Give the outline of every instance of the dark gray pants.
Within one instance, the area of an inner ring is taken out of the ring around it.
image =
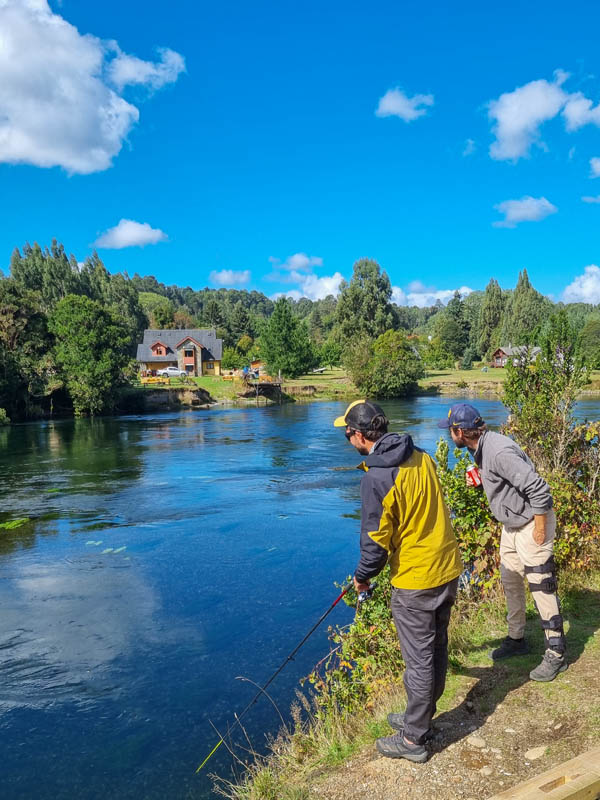
[[[431,589],[417,590],[393,589],[391,605],[393,617],[406,667],[404,675],[407,703],[404,720],[404,736],[414,742],[421,743],[431,724],[437,701],[444,691],[448,660],[448,637],[447,632],[452,606],[456,598],[458,578],[446,584]]]

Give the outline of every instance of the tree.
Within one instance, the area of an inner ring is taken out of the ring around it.
[[[244,336],[250,336],[252,332],[252,327],[250,315],[240,300],[238,301],[233,308],[229,321],[228,328],[232,342],[238,342]]]
[[[423,350],[423,358],[426,365],[434,369],[449,369],[453,367],[455,357],[448,349],[444,341],[439,337],[432,337]]]
[[[88,413],[93,415],[113,406],[117,388],[122,381],[122,370],[128,362],[127,348],[129,343],[126,328],[97,302],[83,296],[69,295],[58,303],[50,318],[49,325],[56,338],[54,353],[77,416]]]
[[[233,370],[241,368],[246,362],[245,357],[235,348],[224,347],[223,351],[221,364],[223,369],[228,370]]]
[[[502,318],[504,302],[502,291],[497,281],[493,277],[486,287],[479,315],[478,326],[478,337],[476,343],[476,349],[483,358],[489,358],[492,350],[499,346],[500,326]]]
[[[174,323],[174,309],[172,303],[166,298],[160,295],[150,292],[139,292],[139,302],[148,320],[149,327],[153,329],[169,329],[173,327]]]
[[[314,365],[316,360],[305,323],[297,318],[293,313],[290,301],[283,296],[277,301],[272,315],[264,329],[261,338],[261,353],[267,365],[270,375],[277,375],[279,370],[284,377],[295,377],[306,372]]]
[[[586,322],[581,334],[582,350],[587,366],[591,369],[600,369],[600,318],[596,317],[592,317]]]
[[[0,282],[0,405],[8,410],[14,416],[27,416],[32,402],[47,396],[59,386],[51,353],[52,339],[48,331],[46,317],[41,308],[41,293],[25,288],[13,279],[5,279]]]
[[[580,350],[579,337],[570,325],[565,311],[561,310],[550,319],[548,331],[541,344],[541,353],[534,362],[526,352],[516,365],[509,361],[504,389],[504,402],[511,413],[508,424],[508,429],[526,450],[538,467],[544,472],[569,473],[572,466],[572,457],[577,438],[575,431],[574,414],[575,401],[587,379]]]
[[[329,337],[322,345],[320,349],[320,362],[332,368],[340,365],[342,356],[342,349],[340,343],[333,337]]]
[[[352,376],[357,388],[366,395],[383,399],[406,396],[414,392],[418,386],[418,380],[425,375],[423,364],[417,352],[407,339],[406,334],[402,331],[389,330],[378,337],[374,343],[355,352],[355,369]],[[370,353],[365,363],[365,356]]]
[[[542,324],[552,313],[553,309],[551,302],[534,289],[529,280],[526,269],[519,274],[518,281],[509,303],[505,307],[502,320],[502,331],[501,336],[503,345],[532,345],[537,343],[538,331]]]
[[[364,336],[373,339],[395,326],[395,317],[391,301],[391,283],[386,273],[381,271],[379,264],[374,260],[363,258],[354,263],[352,279],[347,284],[344,280],[340,285],[341,290],[336,309],[336,321],[343,341]]]

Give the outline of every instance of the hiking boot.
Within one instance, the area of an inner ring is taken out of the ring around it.
[[[507,636],[502,644],[497,648],[491,651],[490,655],[493,660],[497,660],[513,656],[529,654],[529,648],[524,638],[514,639],[509,636]]]
[[[568,666],[564,655],[559,654],[547,648],[540,664],[535,669],[531,671],[529,676],[531,680],[543,682],[551,681],[560,673],[566,670]]]
[[[404,712],[399,713],[390,713],[387,717],[388,724],[395,730],[402,733],[404,729]],[[434,728],[430,727],[424,736],[424,740],[428,741],[434,738],[435,734]]]
[[[410,761],[418,763],[424,763],[428,757],[428,753],[423,745],[409,744],[404,738],[403,733],[398,733],[391,736],[380,738],[376,740],[376,748],[381,755],[390,758],[404,758]]]

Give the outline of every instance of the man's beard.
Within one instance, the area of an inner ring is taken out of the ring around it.
[[[370,449],[365,446],[361,445],[362,446],[357,446],[356,449],[360,455],[369,455],[370,451]]]

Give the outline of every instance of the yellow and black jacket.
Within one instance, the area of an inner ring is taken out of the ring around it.
[[[389,559],[393,586],[403,589],[426,589],[443,585],[462,574],[462,566],[458,547],[433,460],[427,453],[415,447],[410,436],[388,433],[377,442],[372,452],[358,467],[366,471],[361,481],[361,494],[362,508],[361,519],[360,560],[354,575],[358,581],[365,582],[377,575]]]

